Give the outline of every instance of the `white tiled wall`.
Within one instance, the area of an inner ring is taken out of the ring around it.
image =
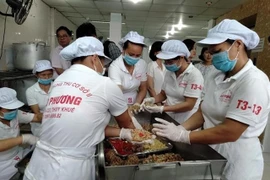
[[[56,38],[54,37],[55,31],[58,27],[62,25],[67,27],[74,32],[77,27],[73,24],[61,14],[57,11],[51,8],[45,4],[40,0],[34,0],[29,14],[25,22],[21,25],[17,25],[12,17],[7,17],[6,31],[4,48],[6,52],[0,61],[0,70],[4,69],[4,62],[7,62],[6,58],[12,43],[19,42],[30,42],[45,41],[53,49],[57,44]],[[4,24],[4,18],[6,17],[0,15],[0,43],[2,42],[3,38],[2,39]],[[0,11],[5,12],[8,6],[4,0],[0,2]]]

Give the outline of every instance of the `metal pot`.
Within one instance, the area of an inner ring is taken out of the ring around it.
[[[37,60],[43,60],[41,59],[49,60],[50,49],[48,45],[47,47],[45,42],[39,42],[37,43],[13,43],[14,60],[13,58],[14,67],[21,70],[32,70]]]

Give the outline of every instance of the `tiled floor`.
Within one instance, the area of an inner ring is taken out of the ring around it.
[[[264,163],[265,161],[264,170],[263,179],[261,180],[270,180],[270,153],[265,153],[263,154],[264,156]]]

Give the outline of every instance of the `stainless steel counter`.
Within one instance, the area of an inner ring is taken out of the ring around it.
[[[133,165],[113,166],[105,166],[104,150],[104,146],[106,146],[105,142],[98,145],[99,155],[97,159],[98,172],[99,174],[98,179],[103,180],[121,180],[125,179],[130,180],[138,180],[142,179],[153,180],[160,180],[169,179],[167,180],[198,179],[200,180],[205,179],[220,179],[227,160],[209,146],[208,145],[194,144],[190,145],[182,143],[171,142],[174,147],[171,152],[180,154],[184,159],[185,161],[166,163],[156,164],[158,163],[146,164]],[[154,118],[159,117],[167,120],[176,124],[179,124],[165,113],[161,114],[152,114],[146,112],[136,115],[137,120],[142,124],[147,123],[153,124],[155,122]],[[111,120],[110,124],[115,124],[115,120]]]

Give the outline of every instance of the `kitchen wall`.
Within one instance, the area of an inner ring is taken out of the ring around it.
[[[6,26],[5,40],[4,47],[4,54],[0,61],[0,70],[4,70],[11,67],[4,67],[9,59],[11,55],[10,48],[12,43],[19,42],[34,42],[43,41],[53,48],[58,44],[54,35],[57,28],[62,25],[66,26],[74,32],[77,27],[61,14],[59,12],[48,6],[40,0],[34,0],[29,14],[25,22],[21,25],[17,25],[12,17],[7,17]],[[0,15],[0,44],[3,39],[2,37],[4,28],[4,21],[5,17]],[[0,1],[0,11],[5,12],[8,6],[5,1]]]
[[[238,20],[240,20],[255,14],[257,14],[257,17],[254,30],[258,33],[261,38],[265,38],[264,47],[263,52],[258,52],[257,67],[263,70],[270,78],[270,68],[269,64],[270,60],[270,48],[269,48],[267,39],[270,34],[270,1],[268,0],[251,0],[234,9],[230,12],[218,18],[217,23],[226,18],[232,18]]]
[[[263,71],[270,77],[270,65],[269,67],[270,59],[270,46],[268,45],[268,41],[267,39],[270,34],[270,1],[268,0],[251,0],[234,9],[230,12],[222,16],[217,19],[217,23],[226,18],[232,18],[237,20],[241,20],[245,18],[249,17],[255,14],[257,14],[256,22],[255,25],[254,30],[258,33],[261,38],[265,38],[264,47],[263,51],[258,53],[256,66]],[[261,142],[263,142],[264,153],[265,152],[270,152],[270,122],[269,119],[264,133],[260,137]]]

